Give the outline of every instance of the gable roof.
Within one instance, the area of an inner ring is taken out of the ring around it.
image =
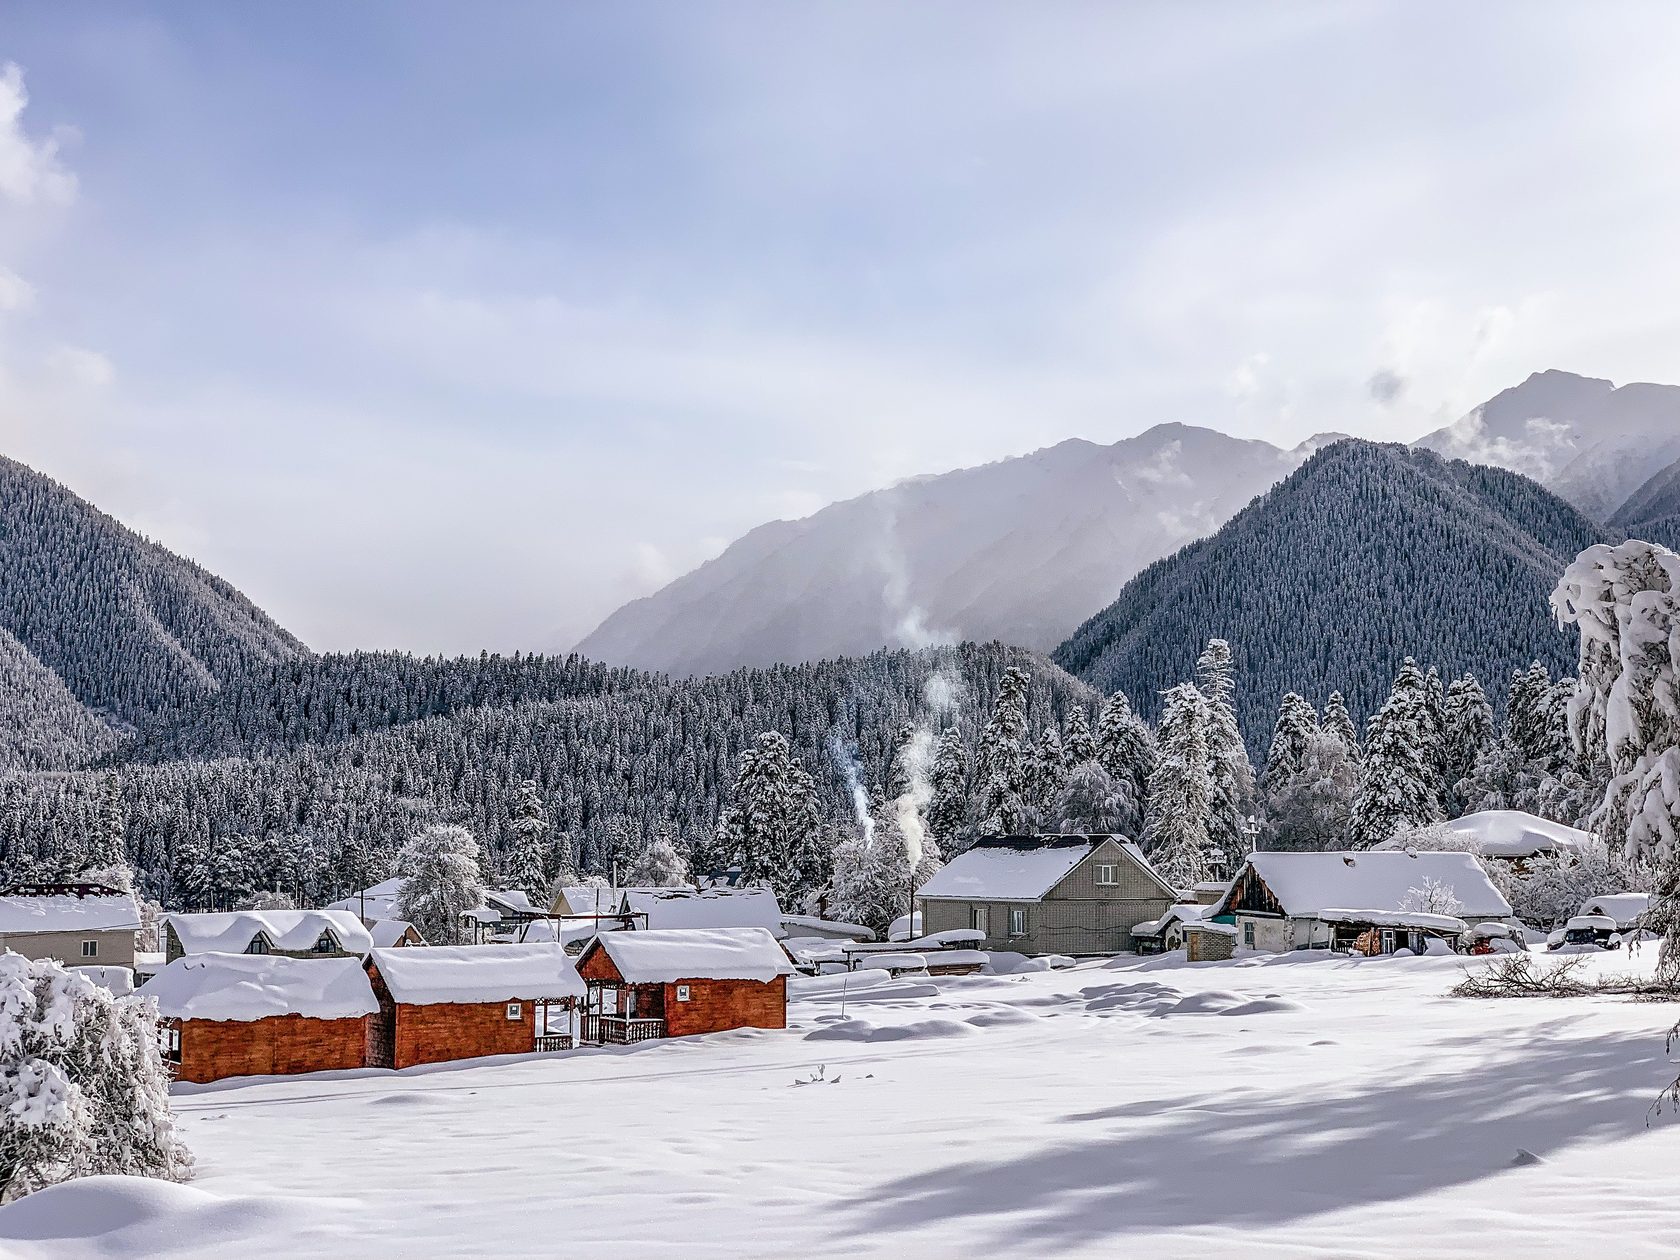
[[[1596,842],[1593,834],[1517,810],[1487,810],[1473,813],[1439,825],[1454,847],[1482,856],[1506,858],[1523,858],[1552,853],[1579,854],[1588,851]],[[1402,834],[1373,847],[1377,850],[1404,850],[1408,844]]]
[[[1327,910],[1392,912],[1400,911],[1414,889],[1421,888],[1427,878],[1449,887],[1460,903],[1460,916],[1502,918],[1510,916],[1513,910],[1497,890],[1474,855],[1462,852],[1369,850],[1353,852],[1259,852],[1248,855],[1245,863],[1264,883],[1288,917],[1317,917]],[[1236,881],[1206,917],[1229,913],[1228,904],[1246,874],[1240,870]]]
[[[684,980],[735,979],[765,982],[793,973],[795,968],[773,935],[765,928],[673,929],[609,933],[597,936],[585,950],[579,965],[596,950],[604,950],[626,982],[631,984],[670,983]]]
[[[266,936],[272,949],[298,952],[312,949],[324,930],[332,933],[346,953],[366,954],[373,946],[368,930],[353,912],[342,910],[267,910],[193,914],[171,914],[164,917],[186,954],[215,953],[242,953],[260,931]]]
[[[984,838],[943,866],[915,893],[919,899],[1039,901],[1063,881],[1081,862],[1110,840],[1157,884],[1169,901],[1176,901],[1180,893],[1160,879],[1135,845],[1121,837],[1102,835],[1047,835]]]
[[[248,1022],[271,1016],[294,1014],[320,1019],[355,1018],[378,1010],[370,984],[359,960],[350,957],[294,958],[284,956],[207,953],[180,958],[169,964],[137,991],[140,995],[156,999],[162,1016],[169,1018]]]
[[[759,927],[778,935],[782,932],[782,912],[774,891],[759,887],[739,888],[717,887],[700,890],[689,888],[631,888],[623,890],[623,906],[630,914],[645,915],[648,930]]]
[[[398,919],[377,919],[368,928],[372,944],[376,948],[393,947],[412,930],[417,938],[419,934],[410,922]]]
[[[86,891],[76,892],[71,885],[41,885],[47,891],[36,893],[19,889],[0,896],[0,935],[60,932],[136,931],[141,927],[139,907],[131,895],[98,886],[86,886]]]
[[[407,1005],[466,1004],[585,996],[586,988],[573,963],[561,947],[553,942],[470,946],[439,946],[375,949],[370,956],[393,999]]]

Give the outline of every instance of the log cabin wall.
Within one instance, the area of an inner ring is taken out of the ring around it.
[[[281,1075],[365,1067],[366,1063],[366,1017],[323,1020],[290,1013],[251,1021],[181,1020],[181,1057],[178,1080],[203,1083],[244,1075]]]
[[[784,1029],[786,1025],[786,977],[778,977],[769,982],[746,980],[686,980],[678,983],[689,987],[689,1001],[677,1001],[678,984],[665,985],[665,1014],[668,1036],[683,1036],[742,1028]]]

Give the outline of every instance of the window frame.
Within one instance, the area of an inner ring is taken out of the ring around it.
[[[989,937],[989,906],[983,905],[973,905],[971,909],[971,930],[979,931],[983,937]]]
[[[272,953],[272,945],[265,932],[259,931],[253,937],[243,952],[248,955],[265,956]]]
[[[97,938],[85,939],[81,942],[81,956],[84,958],[97,958],[99,954],[99,942]]]
[[[1253,920],[1245,920],[1243,924],[1243,942],[1245,948],[1256,949],[1256,926]]]
[[[510,1022],[523,1020],[523,1001],[511,1001],[506,1003],[505,1012],[505,1019]]]
[[[1028,935],[1027,918],[1027,908],[1023,906],[1011,906],[1008,910],[1008,937],[1014,939]]]
[[[1100,863],[1095,865],[1095,885],[1103,887],[1113,887],[1119,885],[1118,872],[1119,868],[1117,863]]]

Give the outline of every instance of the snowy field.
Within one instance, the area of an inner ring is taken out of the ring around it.
[[[108,1179],[69,1184],[0,1211],[0,1255],[30,1260],[126,1257],[572,1255],[1067,1256],[1304,1256],[1669,1256],[1680,1250],[1680,1124],[1649,1109],[1671,1075],[1662,1039],[1680,1008],[1611,999],[1474,1002],[1444,996],[1468,962],[1454,958],[1352,960],[1299,954],[1212,964],[1130,959],[1006,977],[852,981],[843,1001],[835,979],[797,983],[789,1031],[730,1034],[616,1050],[494,1060],[405,1073],[365,1072],[178,1089],[177,1109],[201,1170],[191,1187]],[[1629,965],[1614,953],[1591,960],[1603,972]]]

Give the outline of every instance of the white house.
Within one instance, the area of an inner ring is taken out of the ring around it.
[[[1431,937],[1454,945],[1477,922],[1510,920],[1513,912],[1475,856],[1460,852],[1358,851],[1250,853],[1223,898],[1205,912],[1205,920],[1234,923],[1240,947],[1276,952],[1308,948],[1351,949],[1368,931],[1383,954],[1403,947],[1422,953]]]
[[[71,966],[93,965],[132,968],[135,960],[135,937],[141,926],[140,911],[133,896],[102,885],[79,883],[21,883],[8,886],[0,896],[0,948],[34,959],[52,959]]]

